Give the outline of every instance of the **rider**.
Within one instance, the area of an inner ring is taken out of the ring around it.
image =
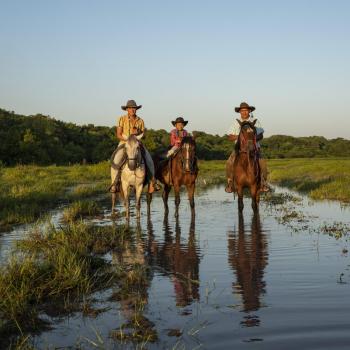
[[[116,129],[116,136],[120,141],[114,155],[113,161],[114,165],[111,169],[111,178],[112,184],[109,191],[113,193],[117,192],[117,187],[120,175],[120,170],[125,160],[125,151],[124,149],[125,143],[130,135],[136,135],[136,138],[140,141],[144,136],[145,130],[144,121],[136,115],[136,111],[142,107],[141,105],[137,105],[134,100],[130,100],[125,104],[127,105],[120,107],[128,113],[120,117]],[[151,156],[144,146],[142,145],[145,162],[150,175],[149,194],[159,189],[154,176],[155,174],[153,161]]]
[[[167,153],[167,158],[168,158],[174,154],[180,147],[183,138],[189,135],[187,131],[183,128],[187,125],[188,121],[186,121],[181,117],[179,117],[175,119],[177,120],[171,122],[175,128],[170,133],[170,143],[171,147]]]
[[[257,120],[255,124],[256,130],[256,139],[257,143],[259,164],[260,168],[261,184],[260,191],[265,192],[270,191],[267,183],[267,168],[266,161],[262,157],[260,150],[260,145],[258,141],[262,140],[263,138],[264,129],[261,126],[260,122]],[[235,112],[240,113],[240,120],[253,122],[254,118],[250,113],[254,111],[256,107],[250,106],[246,102],[242,102],[239,107],[235,107]],[[235,151],[233,151],[230,156],[227,162],[226,168],[227,176],[227,185],[225,189],[226,192],[230,193],[234,192],[234,185],[232,179],[230,175],[230,170],[233,166],[235,157]],[[236,143],[240,132],[240,125],[236,119],[235,119],[234,123],[229,130],[228,135],[228,139]]]

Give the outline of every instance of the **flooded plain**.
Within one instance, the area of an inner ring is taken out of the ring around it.
[[[129,225],[135,229],[135,237],[129,248],[121,252],[116,251],[107,256],[114,263],[140,263],[148,268],[147,282],[142,293],[142,302],[135,311],[135,303],[128,299],[118,300],[112,297],[116,292],[113,288],[94,294],[94,307],[104,310],[97,315],[83,317],[80,312],[74,313],[68,317],[42,316],[54,322],[53,328],[34,337],[35,348],[81,348],[132,349],[136,348],[159,349],[242,349],[247,348],[270,349],[350,349],[350,267],[349,246],[350,208],[335,202],[316,202],[277,187],[275,200],[262,201],[258,215],[253,214],[249,199],[245,199],[243,215],[238,215],[237,202],[232,195],[225,193],[221,185],[199,192],[196,198],[196,217],[192,220],[187,199],[182,195],[179,219],[174,218],[173,198],[170,198],[170,209],[168,217],[164,217],[163,203],[159,195],[154,196],[151,215],[147,218],[145,202],[142,208],[143,213],[139,225],[133,216]],[[147,340],[137,342],[128,336],[128,327],[136,312],[142,315],[142,324],[154,335]],[[24,228],[0,237],[0,244],[3,259],[11,242],[24,232]],[[101,225],[111,225],[109,208],[105,207],[104,219],[95,221]]]

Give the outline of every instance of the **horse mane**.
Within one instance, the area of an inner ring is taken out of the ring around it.
[[[189,144],[195,146],[196,144],[194,138],[192,136],[188,135],[188,136],[183,137],[181,144],[182,147],[185,144]]]
[[[137,143],[138,141],[137,137],[135,136],[137,135],[132,134],[128,137],[127,142],[132,143]]]
[[[240,138],[241,138],[242,131],[245,126],[249,126],[253,131],[255,136],[256,136],[257,132],[255,125],[255,121],[252,122],[248,120],[244,120],[246,121],[241,122],[240,126],[241,126],[237,141],[235,145],[235,150],[236,154],[238,154],[240,150],[240,146],[241,142]]]

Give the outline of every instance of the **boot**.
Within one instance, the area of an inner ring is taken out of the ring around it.
[[[234,188],[234,184],[232,180],[230,179],[227,180],[227,185],[225,189],[225,192],[228,193],[233,193],[235,189]]]
[[[150,182],[149,185],[148,189],[148,193],[150,193],[150,194],[154,192],[155,191],[159,191],[161,189],[157,182],[155,178],[153,177]]]
[[[261,181],[260,192],[269,192],[271,189],[264,177],[265,176],[261,176]]]

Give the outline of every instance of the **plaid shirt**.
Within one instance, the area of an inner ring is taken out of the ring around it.
[[[122,132],[125,136],[129,137],[133,132],[134,127],[136,130],[137,134],[142,134],[145,130],[144,121],[140,117],[136,116],[135,120],[133,121],[132,122],[128,115],[124,115],[119,118],[119,120],[117,126],[122,128]],[[123,143],[126,141],[119,141]]]

